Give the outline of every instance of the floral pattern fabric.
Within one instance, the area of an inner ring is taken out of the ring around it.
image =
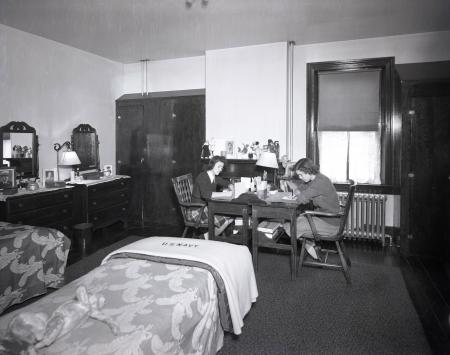
[[[44,312],[50,315],[59,305],[74,297],[77,286],[84,285],[89,293],[105,296],[105,303],[101,311],[112,319],[119,326],[119,335],[113,335],[108,326],[97,320],[89,318],[81,325],[55,341],[51,346],[39,350],[38,354],[103,355],[176,354],[215,354],[223,343],[223,331],[220,325],[216,282],[210,272],[196,267],[168,264],[144,260],[117,258],[109,261],[62,288],[44,297],[33,304],[7,314],[0,319],[0,337],[7,337],[7,327],[11,318],[19,312]]]
[[[64,285],[64,274],[70,247],[70,239],[60,232],[54,229],[43,227],[38,227],[0,222],[0,314],[9,306],[20,303],[32,297],[46,293],[48,288],[58,288]]]

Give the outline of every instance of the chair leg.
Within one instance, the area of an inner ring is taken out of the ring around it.
[[[343,241],[341,241],[340,244],[342,250],[346,260],[347,264],[350,269],[351,266],[351,261],[346,252],[345,246]]]
[[[297,268],[296,275],[297,277],[300,270],[301,272],[301,268],[302,268],[305,255],[306,245],[306,240],[304,237],[302,240],[301,248],[300,259],[299,257]]]
[[[182,238],[185,238],[189,228],[189,226],[186,226],[184,229],[182,236]]]
[[[346,279],[348,285],[350,285],[352,284],[350,276],[346,259],[345,255],[344,255],[339,241],[336,241],[336,246],[341,262],[343,269],[344,275]]]

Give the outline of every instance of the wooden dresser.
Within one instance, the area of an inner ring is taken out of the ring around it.
[[[71,237],[74,214],[73,203],[75,189],[70,186],[60,188],[44,188],[34,191],[20,191],[16,194],[12,195],[4,195],[0,194],[0,220],[12,223],[49,227],[54,228]]]
[[[81,182],[72,184],[76,189],[75,200],[77,215],[77,223],[81,223],[88,222],[93,224],[93,230],[103,228],[118,222],[122,222],[125,229],[127,228],[128,216],[128,210],[130,194],[130,184],[131,180],[129,176],[117,175],[98,180],[85,180]]]

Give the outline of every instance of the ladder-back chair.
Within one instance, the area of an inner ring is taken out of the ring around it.
[[[189,228],[193,228],[193,235],[195,236],[196,231],[201,228],[208,229],[208,223],[201,223],[201,217],[204,212],[206,205],[205,203],[192,203],[191,200],[193,188],[193,178],[191,173],[189,173],[184,175],[172,178],[172,182],[181,210],[184,222],[185,227],[182,236],[183,238],[186,237]],[[191,209],[197,210],[195,214],[190,213],[189,210],[193,210]]]

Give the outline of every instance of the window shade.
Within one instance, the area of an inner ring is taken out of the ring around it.
[[[379,92],[380,82],[380,70],[362,70],[364,71],[346,72],[323,72],[319,74],[318,81],[318,130],[323,131],[371,131],[378,130],[380,117],[380,96]]]

